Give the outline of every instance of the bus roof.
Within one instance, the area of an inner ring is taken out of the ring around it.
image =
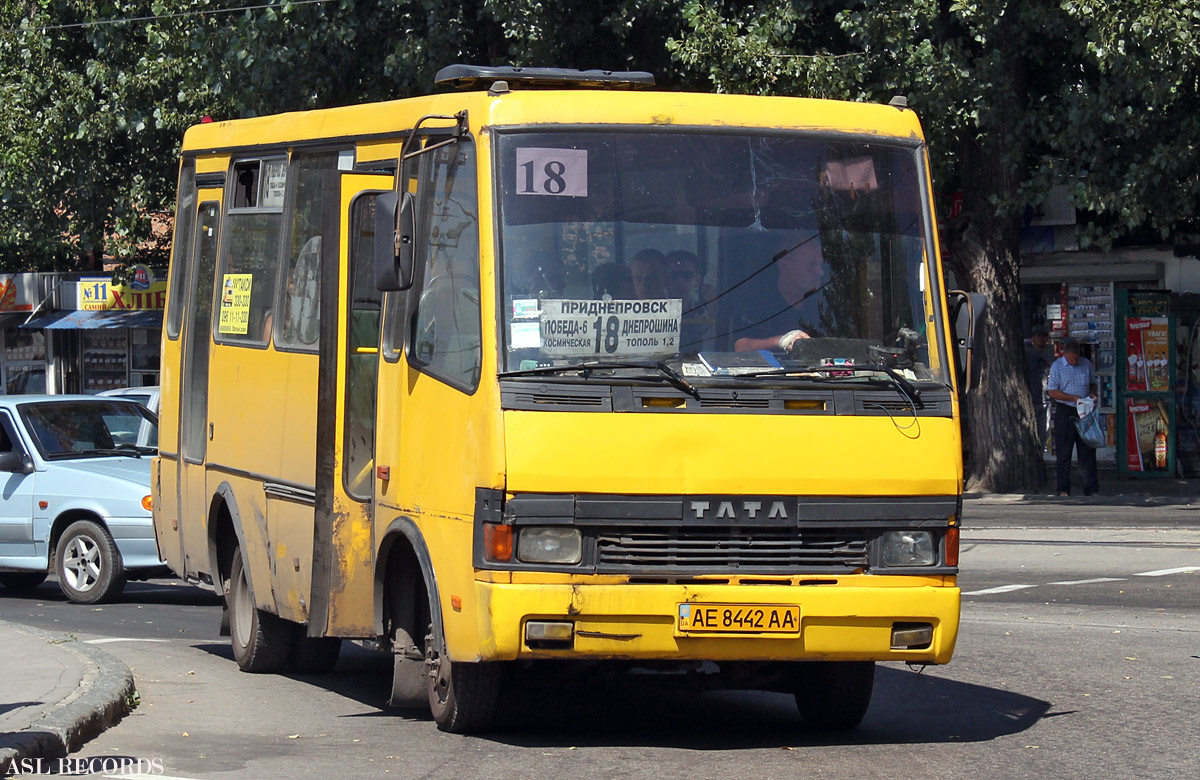
[[[466,110],[472,131],[485,127],[596,125],[765,130],[772,131],[805,130],[919,140],[924,139],[918,118],[911,110],[899,106],[791,97],[644,91],[518,89],[498,95],[482,91],[446,93],[392,101],[200,124],[189,129],[184,137],[184,154],[325,140],[394,137],[406,132],[420,117],[431,114],[448,116]]]

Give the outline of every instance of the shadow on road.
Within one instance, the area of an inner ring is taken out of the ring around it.
[[[627,689],[579,691],[574,695],[552,692],[512,695],[498,731],[488,737],[501,743],[530,747],[622,745],[661,746],[703,750],[848,744],[857,745],[987,741],[1029,729],[1051,709],[1049,703],[1023,695],[880,665],[877,669],[875,692],[867,716],[858,730],[843,734],[805,728],[790,695],[762,692],[720,692],[698,693],[685,690],[640,692]]]
[[[683,680],[637,687],[635,681],[613,686],[612,678],[566,685],[527,675],[506,689],[496,730],[480,738],[521,747],[555,747],[631,745],[717,750],[845,744],[850,745],[982,742],[1025,731],[1048,714],[1050,702],[994,688],[971,684],[882,664],[877,667],[875,691],[870,710],[860,729],[844,735],[804,727],[791,695],[750,691],[698,691]],[[427,721],[430,715],[387,708],[391,669],[390,656],[345,643],[336,670],[328,675],[288,675],[373,708],[372,712],[348,717],[382,717]],[[193,647],[234,662],[228,643],[198,643]]]
[[[157,579],[144,581],[129,581],[121,594],[112,604],[130,604],[184,606],[219,606],[222,600],[212,592],[172,579]],[[0,595],[13,601],[56,603],[67,604],[67,600],[56,579],[52,577],[36,588],[23,591],[0,590]]]

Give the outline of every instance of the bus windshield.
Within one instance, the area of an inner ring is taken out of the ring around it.
[[[513,131],[500,134],[498,146],[503,347],[502,373],[583,364],[668,363],[690,378],[753,372],[774,367],[883,363],[914,381],[948,381],[935,334],[927,333],[933,299],[922,149],[911,143],[831,135],[579,130],[562,132]]]

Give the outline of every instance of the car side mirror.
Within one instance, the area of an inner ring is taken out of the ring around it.
[[[948,293],[956,369],[961,392],[965,394],[978,384],[981,362],[974,358],[976,335],[987,305],[987,299],[985,294],[955,290]]]
[[[409,289],[413,284],[415,235],[414,201],[411,194],[405,192],[401,197],[395,192],[387,192],[376,196],[374,254],[374,267],[376,288],[381,291],[400,291]]]
[[[0,455],[0,472],[28,474],[34,472],[34,465],[31,459],[26,455],[22,453],[12,452],[2,452]]]

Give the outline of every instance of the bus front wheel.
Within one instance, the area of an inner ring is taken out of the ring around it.
[[[849,730],[858,726],[865,715],[871,700],[875,670],[875,662],[839,662],[821,661],[796,664],[794,683],[794,695],[802,718],[808,727],[826,730]]]
[[[493,663],[452,663],[446,655],[444,643],[436,638],[431,624],[426,636],[425,647],[425,660],[429,703],[433,718],[440,730],[460,734],[487,730],[491,725],[498,708],[501,683],[501,666]]]
[[[287,662],[296,640],[294,626],[277,616],[257,608],[250,584],[246,575],[241,551],[239,546],[234,551],[226,597],[229,609],[231,643],[234,657],[243,672],[274,672],[282,670]]]

